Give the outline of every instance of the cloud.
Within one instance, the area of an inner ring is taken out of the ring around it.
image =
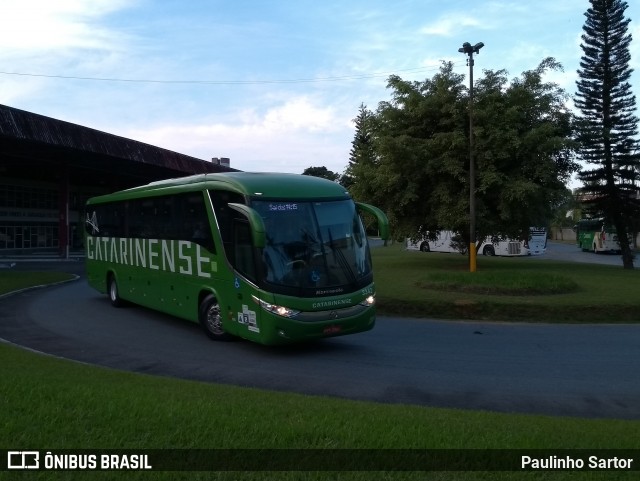
[[[463,28],[470,27],[476,27],[480,28],[482,25],[480,21],[475,17],[463,14],[448,14],[441,17],[434,22],[425,26],[420,29],[420,33],[427,35],[441,36],[450,37],[460,32]]]
[[[113,48],[113,35],[106,28],[97,26],[97,21],[107,14],[120,9],[129,4],[123,0],[21,0],[0,2],[0,51],[9,51],[13,54],[35,51],[40,53],[75,48]]]
[[[283,106],[277,107],[269,111],[265,117],[261,127],[271,132],[276,131],[280,132],[285,131],[307,130],[313,132],[331,130],[333,118],[331,107],[320,108],[312,105],[307,97],[301,97],[287,102]]]
[[[234,119],[227,118],[215,121],[189,124],[166,124],[148,128],[129,129],[120,135],[204,159],[215,157],[230,157],[232,167],[250,171],[279,171],[301,173],[307,167],[324,165],[329,169],[341,173],[346,165],[353,132],[347,119],[341,118],[335,108],[315,105],[308,97],[296,97],[260,113],[253,109],[244,110]]]
[[[30,75],[90,76],[101,77],[113,76],[114,67],[126,62],[134,48],[135,38],[121,29],[120,24],[109,25],[109,21],[123,9],[135,7],[137,0],[6,0],[0,3],[0,71],[8,73],[0,76],[0,102],[29,110],[55,115],[55,108],[47,112],[47,108],[61,102],[68,106],[77,104],[74,99],[81,93],[92,91],[95,99],[103,92],[104,85],[80,84],[71,80],[50,79]]]

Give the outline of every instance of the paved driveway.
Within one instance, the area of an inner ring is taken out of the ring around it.
[[[444,321],[382,317],[373,331],[309,344],[280,348],[266,347],[247,342],[220,343],[209,340],[197,325],[139,307],[117,309],[81,280],[60,286],[24,292],[0,300],[0,337],[20,345],[67,358],[130,371],[283,391],[394,403],[512,412],[611,418],[640,419],[640,384],[637,380],[640,369],[640,328],[636,325],[567,325]]]

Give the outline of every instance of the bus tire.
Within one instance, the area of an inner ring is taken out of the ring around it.
[[[422,242],[420,246],[420,251],[423,252],[430,252],[430,247],[428,242]]]
[[[199,308],[199,320],[207,335],[212,339],[218,341],[231,341],[235,337],[225,332],[222,323],[222,315],[221,308],[216,298],[212,294],[208,294],[202,301]]]
[[[120,296],[116,280],[114,275],[110,274],[108,278],[107,285],[107,290],[110,302],[111,302],[112,306],[117,307],[122,307],[124,304],[124,302]]]
[[[485,246],[483,250],[483,255],[486,256],[495,256],[495,250],[493,246]]]

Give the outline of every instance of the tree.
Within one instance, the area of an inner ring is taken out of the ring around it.
[[[570,176],[578,167],[574,160],[574,144],[572,140],[572,115],[566,106],[567,94],[553,82],[543,82],[544,75],[551,70],[562,70],[562,66],[552,58],[546,58],[533,70],[526,71],[508,84],[505,71],[485,71],[485,76],[478,81],[475,114],[476,131],[474,135],[476,147],[478,190],[477,210],[482,223],[479,227],[478,240],[495,233],[500,236],[516,238],[529,232],[529,226],[543,226],[549,224],[553,209],[564,197]]]
[[[633,269],[633,257],[629,241],[630,227],[640,214],[640,188],[637,183],[640,171],[640,157],[638,153],[637,128],[638,120],[635,114],[635,97],[632,93],[629,81],[632,71],[629,67],[631,35],[627,33],[630,20],[625,18],[626,2],[618,0],[590,0],[591,6],[585,14],[581,47],[584,53],[581,58],[575,103],[581,114],[578,126],[578,139],[581,143],[580,156],[589,168],[581,171],[578,178],[585,184],[580,190],[585,200],[585,210],[594,217],[602,216],[615,227],[622,252],[623,268]]]
[[[373,136],[371,122],[373,115],[371,111],[363,104],[361,104],[358,112],[358,116],[353,120],[355,124],[356,130],[350,153],[349,162],[340,180],[341,185],[348,189],[354,185],[354,179],[359,168],[365,169],[367,165],[372,165],[375,163],[376,155],[373,143]]]
[[[581,205],[576,196],[571,190],[567,188],[564,193],[563,197],[559,198],[557,204],[553,207],[549,225],[552,229],[557,231],[560,235],[560,239],[564,241],[563,232],[565,228],[572,228],[580,218],[580,209]]]
[[[383,207],[387,214],[396,237],[415,235],[418,228],[429,231],[450,227],[450,223],[461,218],[463,224],[469,200],[453,193],[459,193],[467,176],[464,165],[468,149],[464,132],[464,126],[466,121],[462,82],[464,77],[454,73],[452,63],[443,63],[439,73],[423,82],[408,82],[397,76],[390,76],[388,86],[392,91],[392,99],[380,103],[370,123],[373,134],[373,146],[376,154],[374,162],[356,170],[354,196]],[[449,216],[449,221],[443,225],[438,219]]]
[[[454,73],[452,63],[443,63],[440,70],[434,77],[423,82],[409,82],[393,75],[388,81],[393,100],[381,102],[371,121],[376,162],[363,172],[356,168],[354,191],[362,200],[376,204],[386,211],[396,236],[417,237],[418,227],[432,235],[439,230],[451,230],[460,234],[468,244],[469,209],[468,90],[464,85],[464,76]],[[577,168],[572,156],[572,131],[571,114],[565,106],[566,93],[554,84],[542,82],[542,78],[548,70],[561,67],[552,59],[545,59],[536,70],[526,72],[509,84],[505,71],[485,71],[474,87],[474,122],[475,156],[477,163],[476,198],[477,240],[484,239],[488,234],[503,237],[518,237],[528,232],[530,226],[548,224],[553,206],[565,192],[565,183]]]
[[[328,169],[324,166],[318,167],[309,167],[304,170],[302,175],[314,176],[326,179],[333,181],[339,181],[340,175]]]

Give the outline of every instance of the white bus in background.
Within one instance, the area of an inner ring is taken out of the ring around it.
[[[407,243],[406,246],[407,250],[418,250],[424,252],[441,252],[466,254],[467,248],[465,241],[461,239],[458,235],[451,231],[440,231],[435,239],[424,239],[413,242],[411,239],[407,239]]]
[[[547,239],[547,229],[544,227],[530,227],[530,236],[528,244],[529,249],[531,255],[540,255],[546,253]]]
[[[527,240],[522,240],[506,239],[493,242],[489,236],[481,245],[477,253],[488,256],[516,256],[539,255],[544,253],[546,249],[546,228],[531,228],[530,233],[530,238]],[[436,239],[423,239],[415,241],[407,238],[406,245],[407,250],[418,250],[424,252],[442,252],[467,254],[467,247],[464,241],[458,235],[451,231],[440,231]]]

